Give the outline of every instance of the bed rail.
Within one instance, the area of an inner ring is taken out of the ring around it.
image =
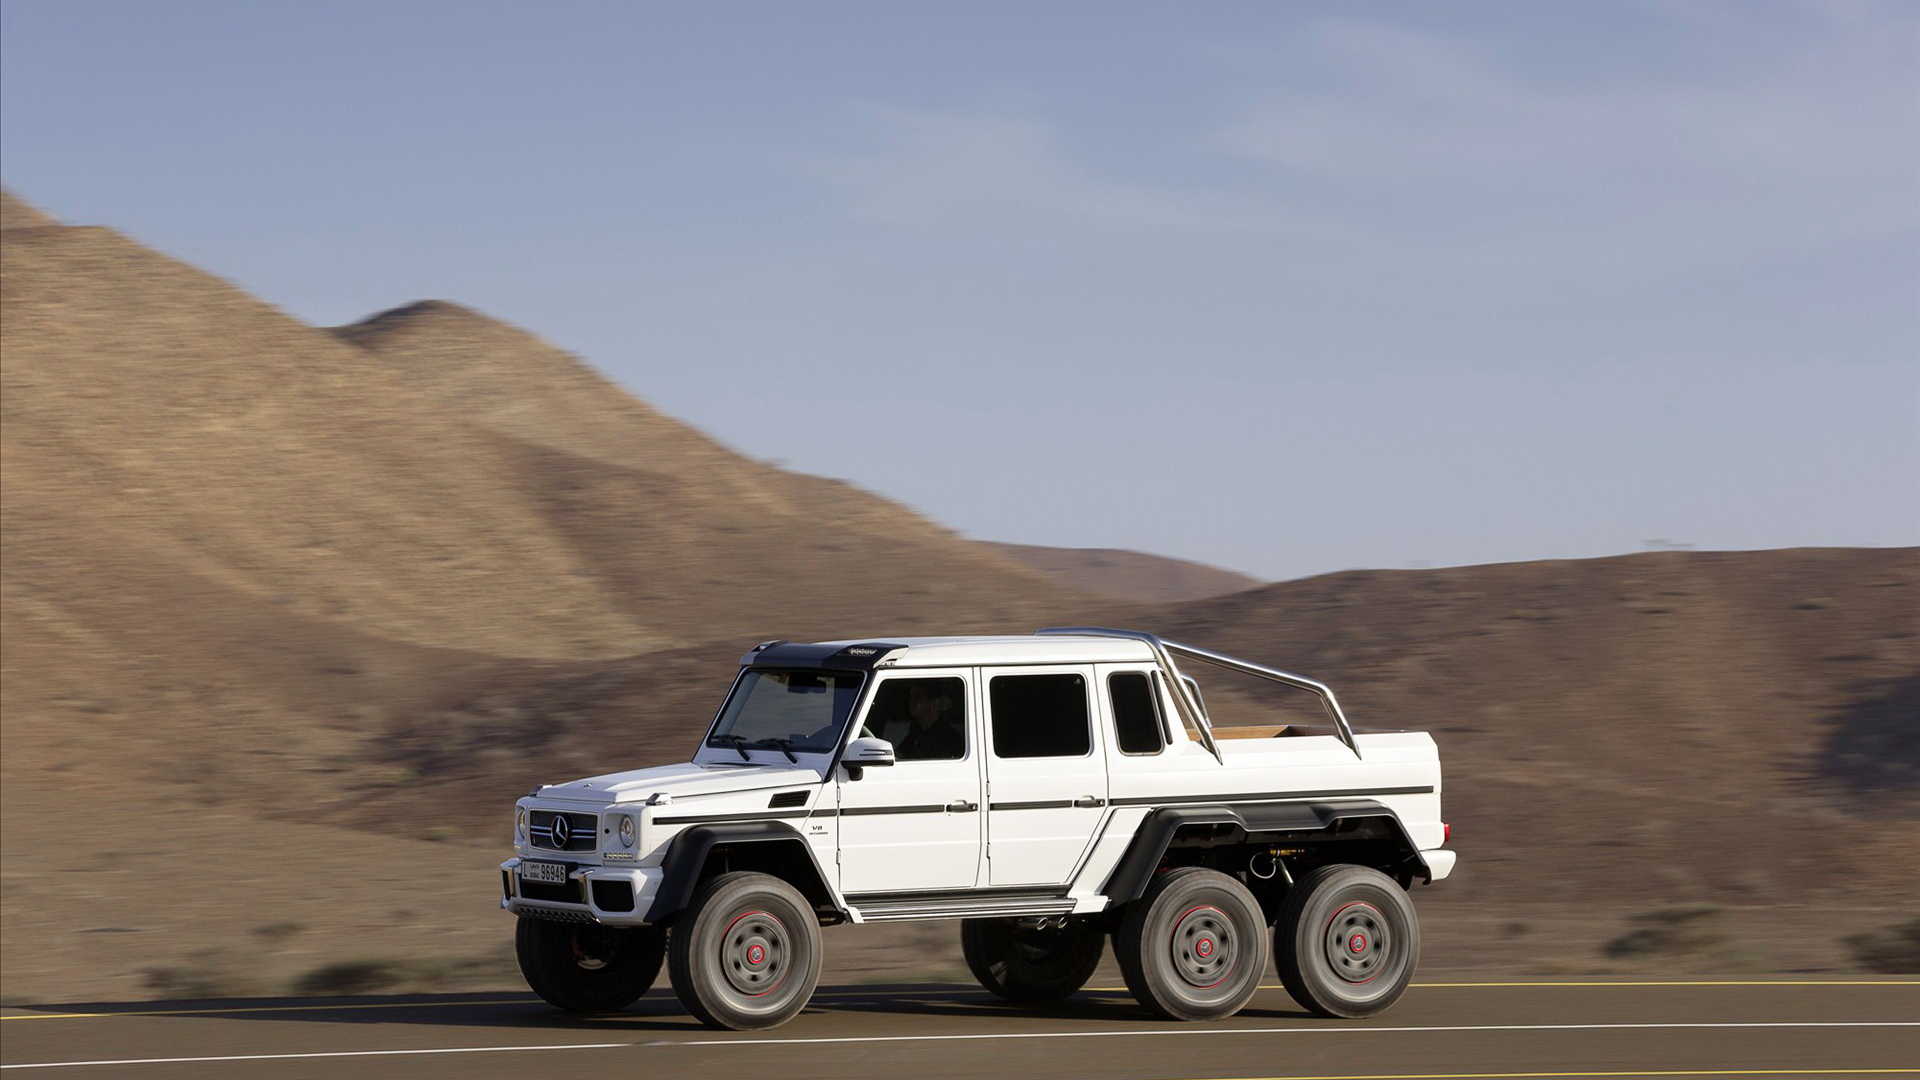
[[[1315,680],[1193,646],[1166,640],[1148,632],[1100,627],[1054,627],[1039,629],[1038,634],[1096,636],[1130,639],[1147,643],[1166,675],[1176,705],[1184,722],[1198,733],[1203,746],[1223,765],[1224,760],[1204,709],[1185,681],[1174,659],[1175,654],[1210,665],[1279,683],[1316,694],[1333,721],[1338,737],[1357,757],[1361,756],[1353,731],[1331,688]]]

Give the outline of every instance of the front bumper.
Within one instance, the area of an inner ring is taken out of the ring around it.
[[[567,882],[563,885],[522,881],[518,871],[522,858],[515,856],[499,864],[502,892],[501,907],[517,915],[575,922],[589,922],[612,926],[642,926],[666,874],[662,868],[568,863]]]

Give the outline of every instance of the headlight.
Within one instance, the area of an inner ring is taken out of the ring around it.
[[[529,819],[527,809],[517,807],[515,817],[515,841],[524,843],[528,837],[528,825]]]
[[[619,828],[619,835],[622,845],[629,848],[634,847],[636,840],[636,829],[634,819],[630,816],[624,816],[620,819]]]

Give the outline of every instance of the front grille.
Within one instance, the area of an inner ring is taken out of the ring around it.
[[[532,881],[522,878],[518,883],[519,897],[529,900],[578,904],[584,903],[584,897],[579,881],[573,880],[562,883],[548,883]]]
[[[594,851],[598,845],[598,817],[592,814],[535,810],[530,813],[529,834],[533,848],[562,851]]]

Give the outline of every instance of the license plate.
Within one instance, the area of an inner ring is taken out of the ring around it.
[[[523,862],[518,866],[519,874],[522,880],[552,884],[564,884],[567,880],[567,868],[564,864],[543,862]]]

